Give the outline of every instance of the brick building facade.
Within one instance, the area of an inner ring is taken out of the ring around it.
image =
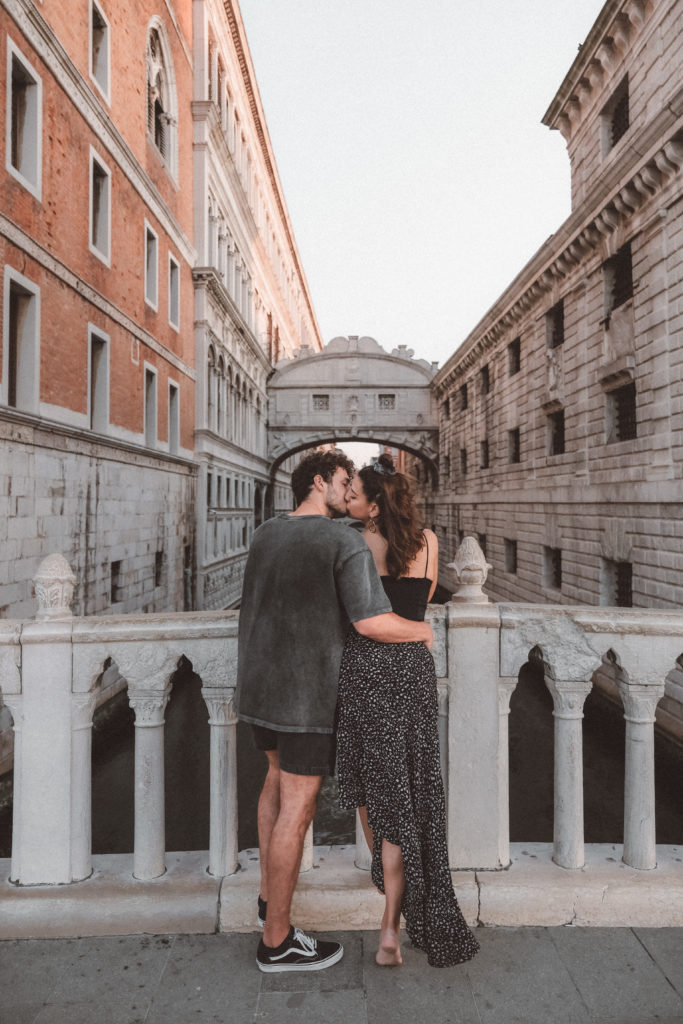
[[[477,535],[491,565],[487,590],[497,600],[673,608],[683,603],[683,216],[681,167],[683,163],[683,7],[679,0],[608,0],[543,119],[547,126],[561,131],[567,142],[572,172],[572,212],[435,376],[434,387],[440,410],[440,482],[434,490],[415,463],[427,520],[440,531],[443,584],[455,584],[447,565],[463,535]]]

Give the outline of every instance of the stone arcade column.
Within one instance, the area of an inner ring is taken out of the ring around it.
[[[561,681],[546,677],[546,684],[552,695],[554,704],[554,844],[553,860],[562,868],[577,869],[584,866],[583,756],[582,751],[582,732],[583,706],[592,686],[591,681]]]
[[[164,713],[170,694],[170,688],[156,689],[133,688],[129,685],[129,703],[135,714],[134,825],[134,858],[133,875],[136,879],[145,880],[159,877],[165,873],[165,807],[164,784]]]
[[[202,687],[202,694],[209,712],[210,738],[210,841],[209,874],[220,877],[234,873],[238,865],[236,743],[236,727],[237,721],[232,702],[234,688]]]
[[[655,795],[654,740],[655,709],[664,692],[664,684],[631,684],[620,680],[619,689],[623,700],[626,725],[625,760],[624,829],[623,861],[631,867],[643,870],[653,869],[657,866],[655,839]]]
[[[72,700],[72,795],[71,818],[72,856],[72,871],[75,879],[87,878],[92,872],[92,728],[96,697],[94,693],[74,694]]]
[[[505,808],[509,809],[509,726],[510,700],[518,681],[517,677],[507,677],[501,676],[499,679],[498,694],[499,724],[498,743],[498,773],[500,818],[499,841],[499,858],[501,866],[506,867],[510,862],[510,837],[509,812],[505,814]]]

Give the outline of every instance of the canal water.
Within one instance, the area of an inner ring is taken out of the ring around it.
[[[166,715],[166,849],[171,850],[209,849],[209,733],[207,708],[201,696],[199,679],[189,671],[176,677]],[[529,665],[522,670],[520,681],[511,699],[510,730],[510,833],[512,842],[553,842],[553,730],[552,701],[539,670]],[[93,852],[97,853],[129,853],[133,847],[133,748],[134,718],[124,691],[96,713],[93,734]],[[623,838],[623,792],[624,728],[623,711],[595,690],[586,700],[584,726],[585,842],[621,842]],[[683,775],[683,750],[660,734],[656,738],[657,843],[683,844],[683,803],[680,798]],[[237,729],[239,849],[257,846],[256,805],[265,773],[266,758],[253,747],[249,728],[240,722]],[[354,842],[355,815],[338,808],[334,779],[325,782],[314,827],[316,844]],[[11,856],[11,775],[0,785],[0,801],[5,791],[0,810],[0,857]]]

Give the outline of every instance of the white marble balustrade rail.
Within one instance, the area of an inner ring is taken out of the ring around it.
[[[90,739],[97,684],[106,665],[113,661],[127,681],[130,704],[135,712],[135,818],[133,875],[142,881],[165,873],[164,800],[164,712],[179,661],[186,657],[201,680],[210,734],[210,874],[229,876],[237,868],[236,722],[232,707],[236,670],[238,612],[216,612],[74,618],[69,613],[71,573],[63,558],[50,556],[35,581],[40,607],[35,621],[0,621],[0,691],[13,716],[15,734],[14,814],[11,880],[22,885],[72,882],[87,878],[92,870],[90,815],[91,760]],[[624,862],[637,869],[653,869],[657,863],[654,841],[654,717],[667,675],[682,664],[683,614],[636,609],[490,604],[482,591],[487,566],[473,538],[467,538],[453,563],[463,584],[449,604],[428,609],[435,636],[434,655],[439,683],[439,723],[447,801],[451,869],[497,870],[510,864],[507,715],[521,668],[531,658],[542,663],[554,706],[555,750],[555,817],[554,860],[563,869],[583,866],[582,708],[596,672],[608,661],[618,682],[626,723]],[[367,851],[359,837],[356,864],[367,868]]]

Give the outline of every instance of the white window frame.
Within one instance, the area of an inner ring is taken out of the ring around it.
[[[145,447],[152,449],[156,449],[158,445],[158,369],[145,361],[143,364],[143,430]],[[147,376],[148,372],[153,375],[154,381],[154,419],[153,428],[148,423],[147,380]],[[153,434],[149,433],[153,429]]]
[[[145,228],[144,233],[144,293],[145,303],[158,312],[158,296],[159,290],[158,286],[159,250],[159,238],[158,233],[154,230],[149,222],[145,219],[144,224]],[[155,247],[154,274],[154,292],[152,297],[149,288],[150,280],[148,261],[148,235],[154,237]]]
[[[168,444],[169,454],[177,455],[180,450],[180,390],[179,383],[169,377],[168,384]],[[171,398],[173,392],[175,391],[176,401],[175,409],[173,408]]]
[[[109,268],[111,265],[111,221],[112,177],[110,168],[95,149],[91,145],[89,161],[89,207],[88,240],[89,250]],[[94,163],[105,173],[107,183],[106,202],[106,249],[102,249],[93,242],[94,208]]]
[[[173,254],[169,252],[168,257],[168,318],[170,326],[175,330],[179,332],[180,326],[180,262]],[[173,317],[173,272],[174,268],[176,273],[176,318]]]
[[[94,0],[90,0],[89,5],[89,68],[90,78],[108,105],[110,104],[111,71],[111,30],[110,23],[103,10],[101,4]],[[106,81],[104,85],[97,76],[94,66],[93,39],[93,12],[95,8],[106,27],[105,41],[106,49],[106,75]]]
[[[42,80],[31,64],[8,35],[7,42],[6,101],[6,170],[24,187],[40,201],[42,198]],[[12,164],[12,66],[14,57],[21,63],[26,73],[34,80],[36,88],[34,136],[34,150],[33,159],[35,166],[34,179],[29,178]]]
[[[87,418],[90,429],[96,433],[107,434],[110,422],[110,336],[94,324],[88,322],[88,385]],[[92,342],[94,337],[105,345],[105,363],[104,394],[102,399],[103,411],[103,423],[99,425],[93,423],[92,393],[93,387]]]
[[[13,406],[16,410],[38,414],[40,399],[40,333],[41,293],[38,285],[10,266],[5,265],[3,300],[3,349],[2,380],[0,384],[0,402],[7,407],[9,399],[9,364],[10,296],[11,286],[13,282],[34,296],[35,304],[32,311],[33,322],[27,326],[33,337],[23,344],[31,351],[30,357],[33,363],[31,375],[31,384],[29,400]],[[19,367],[16,375],[19,377]]]

